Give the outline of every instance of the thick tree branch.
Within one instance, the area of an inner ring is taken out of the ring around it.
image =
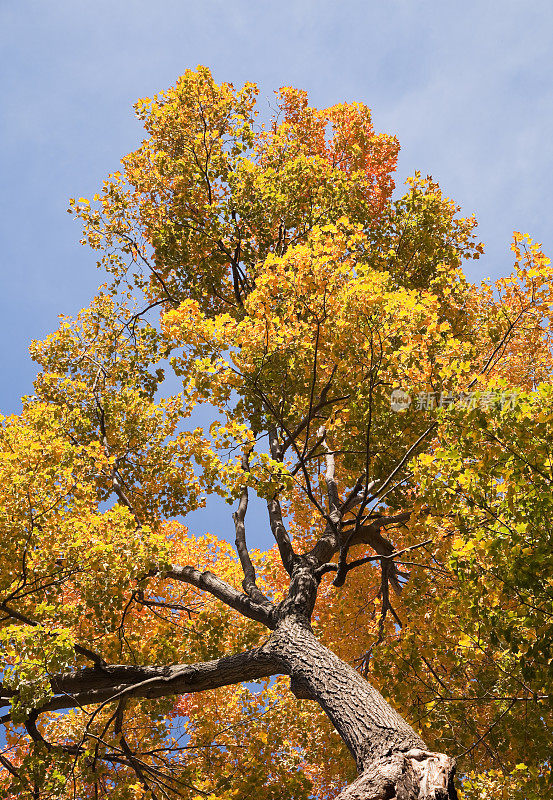
[[[236,535],[235,544],[244,575],[242,586],[246,594],[255,602],[263,606],[270,604],[269,600],[257,586],[255,569],[251,560],[247,546],[246,539],[245,518],[248,505],[248,489],[246,485],[242,491],[237,511],[233,515]],[[244,455],[242,462],[243,469],[247,472],[249,468],[248,456]]]
[[[284,524],[282,514],[280,503],[276,494],[272,499],[267,500],[267,506],[269,517],[271,530],[277,544],[283,565],[289,574],[291,574],[296,557],[290,538]],[[275,428],[271,427],[269,430],[269,444],[272,457],[276,459],[280,458],[282,453],[282,449],[279,445]]]
[[[402,512],[394,515],[379,517],[373,520],[368,524],[360,525],[354,533],[350,542],[350,546],[354,546],[360,544],[369,544],[380,556],[389,556],[394,550],[393,544],[379,533],[381,529],[393,524],[402,524],[408,521],[412,512]]]
[[[380,517],[367,526],[360,523],[366,498],[361,500],[361,507],[353,523],[356,528],[341,542],[341,527],[348,524],[342,520],[343,514],[356,504],[356,499],[362,485],[360,478],[344,503],[340,504],[334,480],[334,462],[329,460],[329,453],[326,447],[327,468],[325,477],[330,506],[333,496],[336,503],[336,513],[339,518],[339,525],[327,524],[319,540],[308,555],[318,561],[320,566],[329,561],[339,549],[340,557],[335,584],[338,586],[342,585],[347,574],[347,556],[349,548],[356,544],[368,543],[380,555],[389,556],[394,550],[393,545],[379,533],[379,529],[389,524],[408,521],[411,512],[405,512],[394,517]],[[382,497],[396,476],[415,454],[418,447],[438,425],[434,421],[408,449],[376,491],[371,494],[371,498]],[[393,569],[389,570],[390,580],[396,592],[400,592],[401,588]],[[365,487],[365,494],[372,490],[375,481]],[[325,432],[321,427],[319,434]]]
[[[268,677],[279,672],[278,663],[262,647],[245,652],[191,665],[181,664],[166,666],[143,666],[109,665],[100,670],[86,668],[76,672],[51,676],[50,683],[54,697],[34,713],[78,707],[132,697],[153,698],[207,690]],[[11,702],[16,693],[0,685],[0,704],[4,706]],[[9,714],[1,720],[8,721]]]
[[[291,574],[296,557],[297,557],[293,549],[292,544],[287,531],[284,525],[280,503],[276,496],[267,501],[267,506],[270,522],[271,529],[279,550],[282,562],[288,573]]]
[[[323,425],[317,432],[317,437],[322,439],[322,446],[325,458],[325,463],[326,467],[325,474],[325,481],[327,489],[329,517],[331,522],[338,528],[341,521],[340,505],[341,506],[338,490],[335,478],[335,460],[333,451],[330,449],[326,440],[326,430]]]
[[[410,518],[412,512],[402,512],[395,515],[378,517],[369,524],[360,526],[355,533],[350,542],[350,546],[361,544],[368,544],[372,547],[381,555],[388,556],[394,551],[393,545],[380,534],[380,530],[388,525],[404,523]],[[330,531],[326,530],[309,554],[322,564],[330,560],[339,547],[335,536],[329,535]]]
[[[262,603],[255,601],[244,593],[240,593],[233,587],[209,571],[202,571],[190,566],[179,566],[173,565],[170,570],[165,571],[163,575],[193,586],[198,589],[209,593],[244,616],[261,623],[272,630],[274,624],[272,616],[273,606],[269,599]]]

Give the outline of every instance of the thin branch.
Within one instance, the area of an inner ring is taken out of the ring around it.
[[[398,551],[395,551],[387,555],[367,556],[349,563],[347,566],[347,571],[368,563],[379,561],[388,560],[392,561],[401,555],[412,550],[414,550],[432,543],[434,540],[429,539],[422,542]],[[338,570],[338,565],[330,562],[322,565],[317,569],[315,573],[317,576],[321,576],[329,572]]]
[[[433,422],[421,435],[407,451],[388,476],[381,484],[378,491],[375,496],[379,497],[384,491],[404,465],[410,460],[419,444],[437,427],[438,422]]]
[[[140,760],[136,758],[125,737],[123,731],[123,724],[124,712],[126,704],[126,700],[122,699],[118,705],[115,717],[114,732],[119,739],[122,750],[127,757],[129,763],[145,790],[151,794],[153,800],[157,800],[157,796],[147,780],[141,767]]]
[[[73,647],[76,653],[86,658],[94,663],[99,669],[106,665],[105,660],[98,654],[86,647],[82,645],[75,643]],[[0,608],[4,610],[10,617],[33,627],[37,627],[39,623],[18,611],[12,608],[2,601],[0,604]],[[54,636],[57,634],[55,630],[50,633]]]
[[[391,561],[402,554],[425,546],[432,543],[433,539],[429,539],[422,542],[402,550],[396,551],[388,555],[384,555],[365,557],[349,563],[347,568],[348,572],[366,563],[373,561]]]
[[[139,247],[133,239],[127,234],[117,229],[116,235],[127,241],[130,246],[134,249],[134,253],[139,256],[141,260],[155,277],[162,287],[168,299],[174,306],[178,306],[178,301],[176,299],[169,291],[163,279],[157,271],[152,266],[148,260],[141,252]]]
[[[496,719],[488,728],[472,745],[461,752],[457,757],[458,758],[466,755],[471,752],[490,734],[493,729],[501,720],[513,707],[515,705],[516,697],[509,705]]]

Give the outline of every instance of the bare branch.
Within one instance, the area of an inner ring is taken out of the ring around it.
[[[317,432],[317,437],[322,439],[322,446],[325,457],[326,470],[325,473],[325,482],[327,487],[328,503],[330,521],[338,528],[341,520],[340,505],[341,507],[335,476],[335,460],[333,451],[330,450],[326,438],[326,429],[322,425]]]
[[[149,783],[141,767],[140,760],[135,756],[126,739],[123,732],[123,720],[126,703],[126,699],[122,699],[118,705],[115,719],[114,732],[118,738],[120,743],[121,749],[126,756],[129,764],[132,768],[145,790],[151,794],[153,800],[157,800],[157,796]]]
[[[378,491],[375,496],[380,497],[385,490],[393,480],[394,478],[404,465],[412,458],[415,453],[416,449],[424,440],[437,426],[438,422],[433,422],[421,435],[406,452],[385,480],[381,484]]]
[[[279,550],[282,562],[288,573],[291,574],[294,563],[297,557],[295,553],[287,531],[284,525],[280,503],[276,496],[267,501],[267,506],[270,522],[271,529]]]
[[[149,666],[109,665],[100,670],[86,668],[75,672],[51,676],[50,682],[54,697],[33,713],[37,714],[48,711],[79,707],[133,697],[152,698],[202,691],[267,677],[280,672],[275,660],[261,647],[246,652],[222,657],[216,660],[189,665]],[[0,685],[0,705],[8,705],[17,693]],[[9,714],[0,720],[4,722],[9,721]]]
[[[297,557],[295,553],[289,536],[284,524],[282,514],[280,503],[276,494],[272,499],[267,500],[267,506],[271,529],[279,550],[282,562],[288,573],[291,574],[294,563]],[[278,459],[281,455],[283,451],[279,445],[275,428],[272,425],[269,429],[269,444],[272,457]]]
[[[236,535],[235,544],[244,575],[242,586],[247,595],[255,602],[261,605],[265,605],[271,602],[257,586],[255,569],[251,560],[247,546],[246,539],[245,520],[248,504],[248,489],[246,485],[242,491],[237,511],[233,515]],[[249,469],[248,457],[245,453],[242,460],[242,468],[246,473]]]
[[[170,570],[164,572],[163,576],[184,582],[209,593],[243,615],[272,629],[274,625],[272,617],[273,606],[268,599],[263,603],[257,602],[244,593],[240,593],[233,587],[209,571],[201,572],[192,566],[179,566],[173,565]]]
[[[306,428],[317,413],[327,406],[336,404],[344,401],[348,399],[350,395],[345,395],[334,398],[320,400],[313,407],[310,414],[303,419],[294,430],[289,432],[287,439],[284,440],[282,447],[283,452],[294,442],[302,431]]]
[[[136,242],[127,233],[117,229],[116,234],[128,243],[133,253],[138,256],[150,271],[162,287],[169,301],[176,307],[178,303],[177,299],[171,294],[165,282],[157,270],[153,268],[149,260],[144,256]]]
[[[11,775],[17,779],[21,779],[21,777],[17,770],[11,762],[2,754],[0,754],[0,763]]]
[[[367,525],[361,525],[354,534],[351,541],[350,546],[354,546],[360,544],[369,544],[381,556],[389,556],[394,550],[393,545],[380,534],[381,529],[394,524],[402,524],[408,521],[412,512],[401,512],[394,515],[378,517],[372,521]]]

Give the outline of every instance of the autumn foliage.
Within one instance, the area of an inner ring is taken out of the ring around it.
[[[552,268],[537,243],[515,232],[513,272],[493,285],[469,283],[462,262],[482,256],[474,217],[464,217],[431,178],[411,177],[401,194],[393,192],[398,145],[396,137],[374,133],[369,109],[359,102],[314,110],[303,92],[288,87],[277,93],[274,115],[263,125],[255,117],[256,85],[217,85],[206,68],[186,72],[173,88],[135,104],[147,137],[93,199],[70,202],[83,227],[83,242],[97,251],[107,282],[76,319],[61,317],[59,329],[30,350],[39,367],[33,396],[25,397],[21,415],[3,418],[0,443],[0,595],[5,743],[0,760],[2,796],[22,798],[170,798],[332,800],[356,775],[350,752],[317,702],[294,696],[288,676],[272,675],[194,693],[161,691],[162,673],[139,673],[156,692],[135,691],[122,679],[102,689],[111,664],[127,668],[196,664],[262,647],[280,611],[292,602],[290,544],[295,554],[321,553],[325,535],[335,537],[313,569],[319,586],[310,626],[318,639],[367,678],[433,750],[458,758],[459,795],[470,800],[552,797],[550,757],[553,724],[552,331]],[[217,495],[235,512],[237,547],[205,527],[187,526],[187,515],[217,501]],[[270,551],[243,550],[259,526],[272,527],[276,542]],[[89,675],[98,682],[69,692],[59,676]],[[392,410],[389,395],[400,387],[414,399],[404,411]],[[255,495],[269,512],[245,511]],[[221,580],[224,591],[200,576],[209,573]],[[414,398],[430,394],[436,401],[421,407]]]

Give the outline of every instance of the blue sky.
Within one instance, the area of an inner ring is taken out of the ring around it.
[[[94,194],[102,179],[141,138],[141,130],[131,111],[134,100],[170,85],[187,68],[201,63],[210,66],[218,80],[259,82],[262,104],[269,103],[274,89],[289,84],[308,89],[313,105],[359,100],[372,107],[376,129],[397,133],[402,145],[399,179],[417,169],[433,175],[466,212],[476,211],[488,253],[471,277],[499,276],[510,268],[509,242],[513,228],[528,231],[552,253],[553,71],[553,4],[548,0],[468,0],[464,2],[396,0],[256,0],[94,0],[0,0],[0,34],[2,111],[0,117],[1,199],[0,408],[5,414],[19,409],[19,395],[30,392],[34,369],[27,356],[28,341],[55,328],[58,313],[72,313],[86,304],[100,281],[93,254],[78,245],[78,227],[66,213],[68,197]]]

